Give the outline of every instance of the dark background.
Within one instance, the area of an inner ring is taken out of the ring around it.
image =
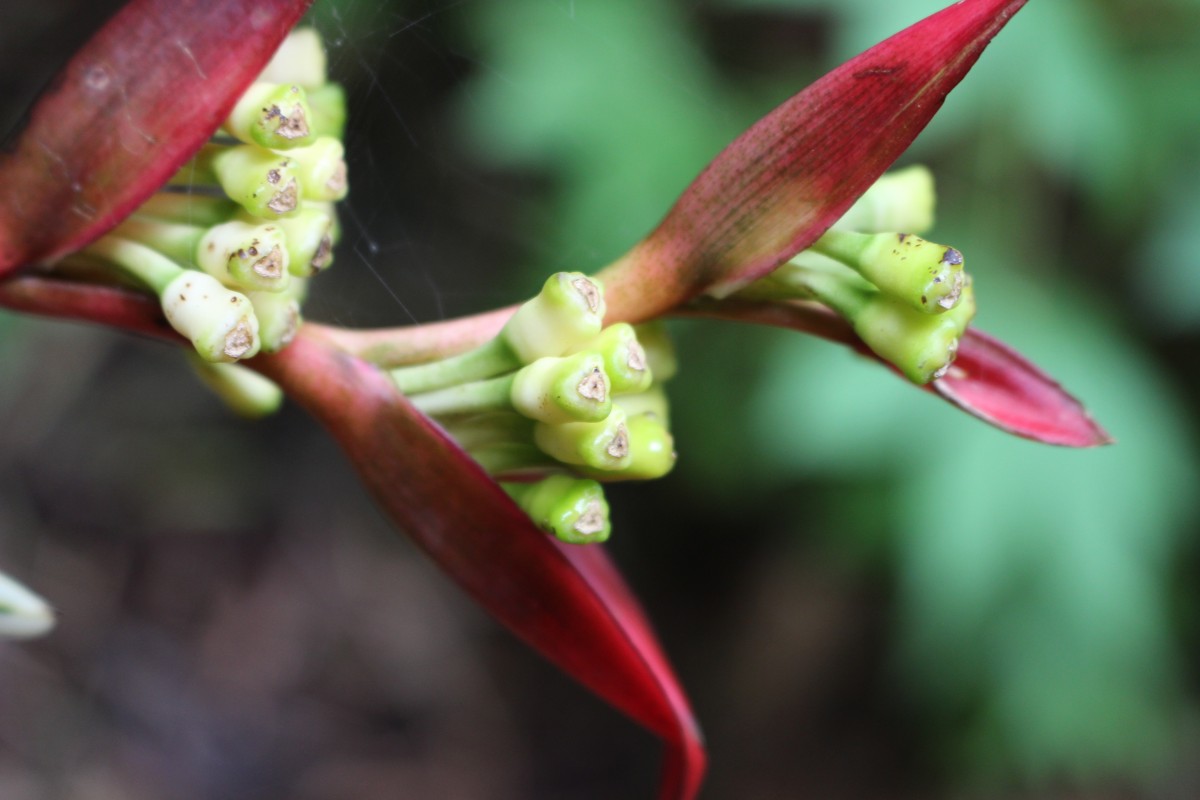
[[[981,326],[1010,340],[1084,398],[1120,442],[1104,451],[1066,452],[1010,440],[833,347],[784,333],[699,324],[675,327],[684,370],[671,386],[680,467],[662,482],[614,488],[614,553],[649,609],[706,730],[713,764],[705,798],[1190,797],[1197,796],[1196,355],[1200,300],[1199,4],[1193,0],[1032,2],[1001,36],[907,158],[935,168],[942,202],[936,237],[963,249],[978,284]],[[208,396],[173,349],[101,330],[0,313],[0,566],[52,600],[60,626],[44,641],[0,644],[0,798],[648,798],[657,770],[657,743],[539,660],[477,610],[376,513],[332,443],[294,407],[262,422],[240,421]],[[313,16],[352,102],[347,147],[353,185],[335,268],[315,284],[309,316],[347,326],[394,325],[454,316],[521,300],[553,269],[597,269],[646,233],[696,171],[739,131],[836,62],[939,7],[939,0],[583,0],[437,3],[318,0]],[[117,4],[8,0],[0,8],[0,128],[7,130],[62,61]]]

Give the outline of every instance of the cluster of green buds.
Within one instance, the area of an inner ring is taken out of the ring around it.
[[[463,448],[493,476],[538,526],[567,543],[603,542],[612,530],[602,482],[659,478],[673,468],[675,457],[662,383],[675,372],[675,356],[660,324],[636,327],[623,322],[603,327],[606,306],[599,281],[577,272],[551,275],[538,295],[521,306],[496,337],[475,349],[443,360],[399,368],[390,372],[395,383],[418,408],[438,421]]]
[[[821,303],[849,321],[860,338],[877,355],[920,385],[945,375],[954,360],[960,339],[976,312],[972,281],[963,268],[963,255],[957,250],[919,237],[932,226],[935,195],[930,171],[918,165],[883,176],[842,218],[811,247],[774,272],[743,290],[742,296],[775,300],[809,300]]]
[[[297,331],[308,280],[331,265],[334,245],[340,233],[334,204],[346,196],[348,187],[342,140],[346,105],[342,87],[327,81],[324,49],[316,31],[304,28],[290,35],[257,81],[244,93],[214,138],[159,191],[118,227],[74,256],[64,265],[116,270],[157,294],[165,316],[173,328],[192,343],[205,378],[223,388],[254,379],[226,370],[212,370],[202,365],[234,362],[285,348]]]

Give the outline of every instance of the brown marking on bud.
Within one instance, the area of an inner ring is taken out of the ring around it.
[[[951,247],[947,247],[941,259],[941,263],[947,266],[961,266],[964,262],[964,258],[960,251]]]
[[[266,174],[266,178],[267,182],[273,185],[277,185],[280,181],[282,176],[278,169],[269,169]]]
[[[267,208],[278,214],[285,214],[295,210],[298,204],[298,187],[296,181],[292,178],[282,190],[277,193],[267,204]]]
[[[647,361],[645,352],[643,348],[637,340],[630,342],[626,362],[627,367],[636,372],[644,372],[647,367]]]
[[[250,351],[254,343],[254,336],[247,318],[243,317],[225,337],[224,354],[233,359],[239,359]]]
[[[332,262],[332,253],[333,243],[330,235],[326,234],[321,240],[316,251],[313,256],[310,263],[313,272],[318,272],[326,268]]]
[[[273,280],[281,277],[283,272],[283,251],[279,245],[275,245],[267,254],[253,263],[251,267],[254,273],[264,278]],[[251,253],[256,254],[257,250]]]
[[[310,131],[307,117],[302,106],[298,105],[294,106],[290,113],[286,113],[277,105],[273,105],[267,108],[262,109],[263,114],[262,119],[263,127],[273,134],[289,141],[309,137]],[[274,130],[269,129],[274,122]]]
[[[585,277],[581,277],[573,280],[572,285],[578,293],[582,296],[591,312],[596,312],[599,308],[601,297],[599,288],[596,284]]]
[[[953,284],[951,290],[946,296],[939,299],[938,304],[943,308],[948,310],[954,308],[958,303],[965,285],[964,273],[960,271],[953,274]]]
[[[340,160],[325,184],[326,188],[333,194],[340,195],[346,191],[347,187],[347,167],[344,160]]]
[[[582,397],[602,404],[607,399],[608,385],[605,374],[600,368],[594,368],[577,384],[577,392]]]
[[[605,529],[606,517],[602,504],[596,498],[588,501],[586,508],[579,518],[572,527],[575,532],[584,536],[592,536],[600,533]]]
[[[629,443],[628,432],[625,423],[621,422],[618,426],[616,432],[606,448],[607,454],[615,459],[621,459],[628,455],[629,451]]]

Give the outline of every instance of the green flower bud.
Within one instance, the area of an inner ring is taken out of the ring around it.
[[[594,474],[599,480],[649,480],[663,477],[673,469],[677,459],[674,447],[674,439],[661,418],[656,415],[648,413],[629,415],[622,403],[621,408],[627,413],[626,424],[629,439],[630,463],[618,471]]]
[[[310,277],[332,265],[334,241],[334,217],[324,204],[309,205],[305,203],[295,216],[282,218],[275,223],[282,229],[285,237],[289,268],[292,275],[302,278]]]
[[[964,300],[952,311],[939,315],[926,315],[891,296],[880,293],[867,301],[852,320],[856,333],[876,354],[896,367],[914,383],[923,384],[941,377],[947,372],[956,355],[960,339],[974,314],[975,306],[973,291],[968,280],[964,288]]]
[[[834,225],[834,229],[872,233],[892,231],[909,231],[920,235],[933,227],[936,196],[932,172],[924,166],[915,165],[885,175],[878,179]]]
[[[513,408],[523,416],[546,423],[561,423],[577,421],[594,422],[606,419],[612,408],[610,380],[604,369],[604,360],[595,353],[581,353],[576,355],[559,358],[546,357],[537,360],[518,371],[514,377],[510,397]]]
[[[893,233],[867,234],[830,230],[813,245],[814,249],[851,267],[882,291],[905,301],[915,308],[928,313],[940,313],[952,308],[958,303],[964,282],[963,257],[959,250],[930,242],[914,235]]]
[[[614,403],[631,418],[643,414],[651,414],[657,417],[663,425],[669,425],[670,414],[668,400],[664,389],[661,383],[657,383],[642,393],[621,395]]]
[[[539,294],[522,305],[506,324],[498,337],[507,343],[524,365],[546,356],[561,356],[572,348],[596,336],[601,330],[606,308],[599,282],[580,273],[559,272],[550,277]]]
[[[314,137],[331,137],[343,141],[347,114],[347,103],[344,89],[337,83],[328,83],[323,86],[308,90],[308,100],[312,115],[310,122]]]
[[[611,532],[609,509],[603,489],[596,481],[555,475],[534,483],[506,483],[502,486],[538,527],[562,541],[574,544],[598,543],[607,540]]]
[[[260,418],[276,412],[283,403],[283,390],[273,382],[247,367],[237,364],[208,362],[194,355],[189,361],[199,379],[215,393],[234,412],[246,418]]]
[[[534,441],[543,452],[563,463],[591,467],[599,470],[612,471],[626,468],[631,460],[630,440],[624,412],[616,407],[605,420],[597,422],[575,422],[560,424],[537,423],[534,428]]]
[[[212,167],[218,181],[227,195],[255,217],[274,219],[297,212],[302,191],[301,183],[297,175],[298,164],[294,158],[267,151],[252,145],[241,145],[225,149],[212,157]]]
[[[0,636],[22,639],[31,638],[43,635],[53,628],[55,621],[54,613],[46,601],[6,574],[0,573]]]
[[[315,143],[288,151],[288,155],[295,159],[294,167],[296,176],[299,181],[303,198],[307,200],[333,202],[344,199],[348,192],[347,168],[344,159],[344,147],[340,140],[326,136],[318,139]]]
[[[294,84],[255,83],[250,86],[237,102],[223,126],[231,135],[243,142],[256,144],[264,148],[278,150],[305,146],[313,141],[310,126],[311,112],[303,89]]]
[[[246,293],[253,306],[255,314],[259,321],[259,334],[262,352],[271,353],[278,352],[292,342],[302,322],[301,306],[307,283],[304,279],[293,279],[285,291],[250,291]]]
[[[203,236],[196,250],[195,260],[203,271],[236,288],[257,291],[281,291],[287,287],[290,279],[289,266],[289,253],[285,235],[279,223],[253,224],[240,221],[232,221],[209,229]]]
[[[207,361],[228,362],[251,357],[259,352],[258,322],[250,301],[246,296],[226,289],[215,277],[193,270],[181,270],[179,275],[165,286],[160,297],[165,316],[174,329],[192,342],[198,354]]]
[[[604,372],[609,376],[613,394],[625,394],[645,391],[650,385],[653,378],[647,362],[647,356],[639,341],[633,326],[627,323],[617,323],[606,328],[596,337],[571,349],[571,352],[594,352],[602,359]]]
[[[308,90],[316,89],[327,83],[327,63],[325,51],[319,34],[314,28],[306,27],[293,30],[284,40],[259,77],[260,81],[281,84],[297,84]]]
[[[648,368],[656,382],[662,383],[671,379],[678,370],[677,355],[666,324],[660,320],[635,325],[635,332],[645,354]]]

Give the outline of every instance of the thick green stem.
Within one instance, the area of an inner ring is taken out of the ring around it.
[[[522,364],[510,346],[503,339],[495,338],[473,350],[436,361],[393,369],[390,374],[402,392],[412,395],[496,376],[520,368]]]

